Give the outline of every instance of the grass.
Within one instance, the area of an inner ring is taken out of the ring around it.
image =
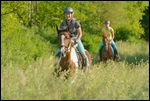
[[[121,42],[123,41],[116,42],[118,49],[119,53],[121,56],[121,61],[117,62],[110,61],[106,64],[93,62],[96,63],[90,67],[89,71],[84,72],[81,70],[79,70],[75,83],[71,84],[71,78],[65,81],[61,79],[54,77],[53,73],[54,69],[54,64],[56,60],[53,56],[53,51],[56,50],[56,41],[54,37],[56,37],[54,29],[44,29],[35,27],[30,29],[19,29],[8,35],[3,33],[1,43],[2,47],[1,66],[1,100],[23,100],[27,99],[36,100],[63,100],[78,99],[84,100],[89,99],[94,100],[98,99],[103,100],[109,99],[116,100],[149,100],[149,44],[145,42],[136,43],[134,42]],[[96,54],[99,43],[99,39],[93,40],[95,37],[95,35],[91,36],[87,36],[83,37],[83,42],[87,48],[90,52],[94,62],[97,57]],[[92,44],[94,40],[95,44]]]
[[[1,75],[2,75],[1,82],[2,82],[1,89],[1,93],[2,99],[29,99],[34,100],[38,99],[40,100],[57,99],[61,100],[77,99],[85,100],[86,99],[101,99],[107,100],[105,99],[122,100],[149,100],[149,62],[145,60],[148,59],[148,53],[149,51],[147,45],[143,44],[139,44],[137,43],[133,44],[125,42],[119,42],[117,43],[122,59],[120,62],[116,62],[110,61],[106,64],[100,63],[94,64],[87,72],[79,71],[78,74],[77,79],[74,84],[70,84],[71,80],[64,81],[60,79],[56,78],[52,75],[53,69],[56,68],[52,65],[57,61],[52,55],[48,58],[40,58],[33,63],[29,65],[26,70],[23,70],[22,67],[15,66],[10,64],[6,66],[8,68],[2,68]],[[142,54],[138,61],[134,58],[137,54]],[[142,52],[143,47],[146,51]],[[132,59],[127,59],[130,57]],[[123,57],[127,57],[126,59]]]

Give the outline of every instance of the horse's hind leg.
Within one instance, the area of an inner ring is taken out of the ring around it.
[[[88,59],[90,66],[92,64],[92,60],[90,55],[88,51],[86,49],[85,52]]]

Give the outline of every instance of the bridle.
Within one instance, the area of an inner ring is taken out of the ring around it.
[[[104,33],[103,38],[102,40],[105,48],[107,51],[108,49],[108,47],[110,44],[108,37],[108,35],[107,37]]]
[[[67,41],[68,40],[69,40],[68,43],[68,45],[64,45],[60,47],[64,49],[64,51],[60,53],[63,55],[61,56],[65,57],[67,53],[71,52],[71,48],[75,45],[74,44],[71,38],[72,37],[67,37],[65,35],[64,39],[65,41],[65,37]]]
[[[65,57],[67,53],[69,53],[71,51],[71,47],[76,46],[75,44],[74,46],[74,42],[73,44],[71,37],[71,33],[69,32],[69,28],[67,27],[66,29],[60,30],[59,30],[57,25],[56,24],[56,28],[59,38],[60,36],[60,41],[61,39],[61,35],[64,35],[65,37],[64,36],[63,40],[66,38],[68,41],[69,39],[68,44],[69,45],[62,45],[59,47],[64,49],[62,53],[61,51],[61,56],[64,56]],[[66,37],[67,34],[69,36],[67,37]],[[60,44],[62,44],[61,42]],[[65,41],[63,41],[63,42],[64,42]]]

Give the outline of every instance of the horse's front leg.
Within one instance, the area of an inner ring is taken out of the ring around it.
[[[76,66],[74,62],[73,61],[69,61],[68,63],[68,67],[71,73],[71,75],[75,74],[77,66],[76,68]]]
[[[69,68],[70,66],[69,70],[70,68],[71,80],[71,84],[74,83],[77,77],[78,69],[73,61],[70,61],[70,63]]]

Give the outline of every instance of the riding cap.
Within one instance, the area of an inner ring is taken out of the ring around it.
[[[70,7],[65,7],[64,9],[64,13],[73,13],[73,9]]]
[[[105,24],[110,24],[110,22],[111,21],[107,20],[106,19]]]

